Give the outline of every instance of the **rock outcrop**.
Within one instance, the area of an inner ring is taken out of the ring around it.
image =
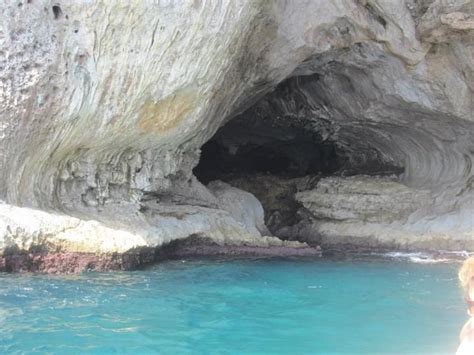
[[[380,231],[405,241],[396,245],[420,245],[420,241],[430,240],[430,245],[451,248],[473,248],[473,190],[474,120],[472,113],[473,71],[473,2],[464,0],[350,0],[203,2],[199,0],[146,2],[7,0],[0,5],[0,194],[0,247],[4,255],[27,253],[125,253],[142,248],[156,248],[171,241],[198,235],[221,245],[284,246],[284,242],[274,237],[262,238],[266,232],[254,200],[233,190],[223,195],[205,187],[192,173],[199,160],[201,147],[227,122],[241,124],[250,135],[257,134],[249,123],[258,122],[259,131],[278,125],[291,136],[292,130],[309,132],[319,144],[333,143],[341,163],[326,171],[339,176],[327,181],[339,186],[330,197],[321,193],[322,186],[296,197],[310,211],[312,234],[349,240],[354,236],[372,240]],[[373,189],[389,189],[375,194],[380,196],[357,201],[363,194],[350,192],[355,205],[345,206],[346,189],[354,192],[353,180],[342,177],[349,174],[373,175],[381,167],[397,168],[397,183],[364,182]],[[373,216],[367,225],[364,210],[351,214],[351,229],[337,211],[322,215],[320,198],[326,199],[325,210],[343,207],[348,211],[365,202],[386,208],[380,198],[392,198],[393,189],[403,192],[389,218]],[[239,199],[239,206],[259,216],[240,215],[232,203],[218,201],[228,195]],[[229,149],[235,153],[240,143],[235,141]],[[304,161],[296,164],[304,170]]]

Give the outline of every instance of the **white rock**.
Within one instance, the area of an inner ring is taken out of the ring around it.
[[[262,206],[258,199],[250,193],[231,186],[221,181],[213,181],[207,185],[208,189],[216,196],[220,208],[230,213],[231,216],[237,221],[242,223],[250,234],[257,235],[271,235],[264,223],[264,211]]]

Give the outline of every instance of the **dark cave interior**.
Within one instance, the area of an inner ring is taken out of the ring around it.
[[[255,174],[264,174],[277,176],[283,178],[293,178],[310,175],[329,175],[334,174],[340,169],[344,162],[344,156],[338,153],[336,145],[330,141],[323,142],[317,135],[300,128],[290,127],[263,122],[251,122],[247,120],[237,119],[230,122],[218,131],[214,137],[201,148],[201,157],[200,162],[194,170],[196,177],[204,184],[217,179],[225,181],[238,176],[247,176]]]

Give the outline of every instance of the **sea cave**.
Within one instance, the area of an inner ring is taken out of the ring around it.
[[[474,11],[472,0],[409,0],[207,1],[5,0],[0,5],[0,353],[250,353],[453,353],[455,348],[472,353],[471,318],[458,338],[466,312],[474,315],[474,258],[474,170],[473,65]]]

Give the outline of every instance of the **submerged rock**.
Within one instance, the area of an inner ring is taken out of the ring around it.
[[[473,184],[474,120],[472,115],[473,71],[473,1],[415,1],[347,0],[294,2],[232,1],[213,4],[198,1],[140,2],[120,6],[110,1],[82,1],[54,3],[44,0],[22,2],[6,0],[0,6],[0,248],[1,252],[29,253],[38,250],[54,253],[126,253],[137,248],[156,248],[171,241],[199,235],[221,245],[268,245],[261,233],[268,234],[254,199],[249,216],[232,202],[219,201],[229,194],[214,193],[194,177],[193,168],[199,163],[200,149],[226,122],[236,123],[235,140],[224,134],[215,136],[233,156],[245,145],[257,145],[257,149],[243,149],[252,155],[261,147],[285,168],[291,173],[303,175],[320,171],[329,175],[360,174],[367,175],[398,174],[396,183],[384,185],[377,179],[365,181],[378,198],[352,191],[347,202],[340,188],[356,189],[354,180],[334,178],[340,185],[338,193],[321,193],[321,186],[296,197],[317,217],[303,229],[329,239],[339,235],[347,241],[393,245],[473,248]],[[249,165],[267,169],[265,156]]]

